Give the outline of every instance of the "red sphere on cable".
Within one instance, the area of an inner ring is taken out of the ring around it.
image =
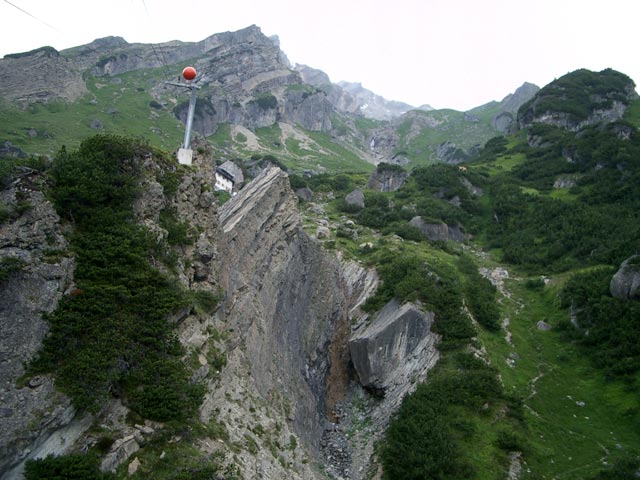
[[[184,68],[182,72],[182,76],[188,81],[192,80],[196,77],[197,73],[194,67],[189,66]]]

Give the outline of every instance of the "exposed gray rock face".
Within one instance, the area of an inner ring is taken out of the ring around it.
[[[355,98],[360,106],[358,111],[367,118],[382,120],[390,120],[400,116],[413,108],[412,106],[402,102],[396,101],[389,101],[365,88],[360,83],[340,82],[337,84],[345,91]]]
[[[326,132],[330,131],[332,127],[330,116],[335,110],[333,106],[329,101],[324,93],[318,92],[310,95],[298,90],[292,90],[285,93],[284,98],[284,107],[282,113],[282,118],[287,120],[290,124],[299,124],[310,130]]]
[[[18,147],[14,146],[11,141],[5,141],[0,147],[0,156],[18,157],[23,158],[28,156],[23,150]]]
[[[3,480],[19,478],[24,460],[43,453],[62,453],[67,446],[61,446],[54,436],[56,430],[70,425],[74,418],[74,411],[67,398],[56,392],[52,379],[48,377],[34,377],[25,385],[18,385],[18,380],[24,373],[24,364],[30,361],[39,349],[42,341],[48,330],[48,325],[42,318],[43,314],[54,310],[63,294],[72,284],[74,261],[66,256],[67,244],[60,230],[59,217],[39,189],[39,175],[34,173],[26,173],[6,190],[0,192],[0,200],[11,209],[16,209],[19,202],[30,206],[21,214],[13,216],[0,226],[0,261],[11,259],[19,262],[18,267],[0,286],[0,401],[2,408],[0,420],[0,476]],[[69,434],[70,441],[78,431],[72,427]]]
[[[524,116],[519,120],[520,128],[525,128],[535,123],[541,123],[555,126],[567,130],[575,132],[579,131],[586,127],[600,123],[610,123],[621,119],[626,111],[627,104],[615,100],[610,108],[598,109],[594,109],[586,119],[582,120],[576,120],[571,114],[564,112],[542,112],[536,115],[530,115]]]
[[[393,386],[407,383],[411,374],[420,369],[417,365],[434,364],[438,357],[435,348],[436,336],[431,333],[430,328],[434,318],[434,313],[422,313],[417,306],[412,304],[400,305],[393,299],[376,316],[369,325],[353,334],[349,343],[352,361],[361,383],[365,388],[384,393]]]
[[[562,188],[571,188],[575,186],[576,184],[576,180],[575,176],[563,176],[556,178],[555,182],[554,180],[553,188],[559,189]]]
[[[520,107],[535,96],[535,94],[541,89],[537,85],[527,82],[525,82],[512,93],[506,96],[501,102],[501,108],[504,112],[508,112],[515,115]]]
[[[101,471],[106,472],[114,472],[119,465],[140,449],[140,447],[134,435],[128,435],[126,437],[116,440],[112,446],[110,451],[103,460],[100,467]]]
[[[370,176],[367,183],[367,188],[384,192],[392,192],[397,190],[405,184],[408,177],[407,172],[394,170],[375,170]]]
[[[46,102],[53,100],[74,101],[88,92],[80,72],[74,62],[63,56],[50,46],[14,56],[5,56],[0,62],[0,97],[11,102],[17,102],[24,105],[37,102]]]
[[[326,73],[321,70],[310,67],[306,65],[300,64],[295,64],[295,70],[299,72],[304,82],[316,86],[325,86],[331,84],[330,78]]]
[[[610,284],[610,291],[612,296],[623,300],[640,299],[640,255],[634,255],[623,262],[619,269],[613,277]]]
[[[330,116],[336,111],[322,90],[306,88],[298,72],[291,70],[290,64],[276,42],[262,34],[258,27],[252,26],[237,32],[214,35],[203,42],[208,48],[195,63],[203,89],[194,116],[194,130],[205,136],[212,135],[221,123],[240,124],[248,128],[258,128],[272,125],[277,122],[299,124],[310,130],[328,132],[332,128]],[[184,98],[174,110],[177,117],[184,122],[187,114],[188,99],[176,88],[175,95]],[[265,96],[273,97],[268,102]],[[163,92],[157,88],[158,96]]]
[[[296,190],[296,195],[299,199],[304,201],[309,202],[313,199],[313,194],[312,190],[307,187],[303,187]]]
[[[497,131],[501,133],[506,134],[511,133],[512,128],[515,124],[515,120],[513,114],[509,112],[502,112],[492,119],[492,124]]]
[[[363,191],[360,189],[355,189],[345,197],[345,202],[349,205],[358,206],[356,207],[365,208],[365,199]]]
[[[352,385],[346,401],[340,404],[341,422],[330,435],[332,440],[346,432],[351,453],[349,475],[341,476],[355,480],[370,478],[368,473],[375,446],[385,430],[392,415],[396,412],[406,395],[415,390],[416,385],[426,380],[429,372],[440,358],[437,348],[438,336],[430,332],[434,314],[422,311],[419,306],[411,304],[399,305],[396,301],[392,301],[367,325],[364,318],[354,330],[350,343],[352,359],[361,380],[379,394],[384,392],[382,399],[366,392],[361,386]],[[339,445],[337,458],[344,449],[341,442],[334,440],[333,445]],[[363,429],[361,425],[365,418],[371,425]],[[339,474],[345,471],[337,468]]]
[[[552,329],[552,326],[543,320],[541,320],[536,323],[536,325],[537,329],[541,331],[548,331]]]
[[[302,80],[306,83],[320,87],[326,92],[328,101],[340,112],[361,115],[365,117],[377,120],[390,120],[399,116],[414,108],[406,103],[386,99],[363,87],[360,83],[340,82],[336,84],[331,83],[329,76],[323,71],[304,65],[297,64],[294,69],[300,73]],[[430,106],[425,108],[431,110]]]
[[[240,442],[247,431],[235,426],[244,424],[250,408],[265,404],[280,423],[299,436],[303,447],[314,457],[318,458],[324,423],[334,403],[349,382],[347,374],[349,325],[347,318],[348,303],[339,269],[320,247],[305,234],[296,207],[296,200],[285,173],[274,166],[262,173],[220,209],[219,241],[220,283],[225,293],[223,308],[225,322],[234,337],[227,352],[228,366],[222,371],[220,382],[206,399],[202,409],[202,419],[209,419],[219,409],[219,419],[229,426],[231,436],[238,435]],[[300,474],[296,474],[290,469],[277,472],[279,462],[260,463],[258,458],[247,455],[246,461],[253,465],[251,474],[271,478],[316,478],[309,465],[301,464],[301,455],[292,460]],[[228,398],[241,398],[240,402],[232,406]]]
[[[421,216],[415,216],[409,223],[416,228],[427,238],[432,241],[447,241],[451,240],[460,243],[464,241],[464,235],[459,226],[450,226],[444,223],[429,223],[424,221]]]
[[[438,145],[435,152],[436,156],[439,160],[448,164],[455,165],[464,162],[469,159],[469,154],[460,148],[454,143],[447,141]]]
[[[347,295],[349,299],[349,316],[352,321],[358,322],[364,314],[359,309],[369,296],[373,295],[379,283],[379,278],[377,273],[374,269],[368,268],[364,268],[355,262],[351,261],[342,260],[340,264],[343,275],[345,280]]]
[[[470,193],[474,196],[482,196],[483,194],[483,189],[479,187],[474,186],[468,179],[463,177],[461,180],[462,183],[469,192]]]

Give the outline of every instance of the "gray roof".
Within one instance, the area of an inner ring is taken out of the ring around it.
[[[232,176],[235,184],[240,184],[244,182],[244,179],[242,169],[233,162],[229,160],[227,160],[215,170],[221,169],[223,170]]]

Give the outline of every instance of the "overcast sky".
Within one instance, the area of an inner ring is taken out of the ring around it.
[[[302,63],[325,71],[333,82],[346,81],[357,82],[388,99],[404,101],[414,106],[429,104],[436,108],[470,109],[493,100],[499,100],[526,81],[542,86],[570,71],[580,68],[599,70],[610,67],[625,73],[640,83],[640,0],[326,0],[310,2],[302,0],[102,0],[0,0],[0,56],[49,45],[59,50],[91,42],[96,38],[112,35],[124,37],[129,42],[158,43],[171,40],[199,41],[214,33],[237,30],[256,23],[266,35],[278,35],[283,50],[292,63]]]

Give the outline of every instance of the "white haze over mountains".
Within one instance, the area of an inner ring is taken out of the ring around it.
[[[637,60],[637,23],[640,16],[640,0],[441,0],[325,0],[319,3],[289,0],[237,0],[229,1],[193,0],[120,0],[98,1],[74,0],[0,0],[0,17],[4,26],[0,31],[0,55],[21,52],[48,45],[60,50],[90,42],[96,38],[113,35],[124,37],[128,42],[159,43],[172,40],[197,41],[219,32],[239,30],[252,24],[258,25],[266,35],[278,35],[282,49],[293,63],[300,63],[325,71],[333,81],[361,82],[364,87],[390,100],[402,101],[415,106],[429,104],[436,108],[466,110],[493,100],[499,100],[526,81],[542,86],[570,71],[580,68],[599,70],[610,67],[627,74],[640,84],[640,64]]]

